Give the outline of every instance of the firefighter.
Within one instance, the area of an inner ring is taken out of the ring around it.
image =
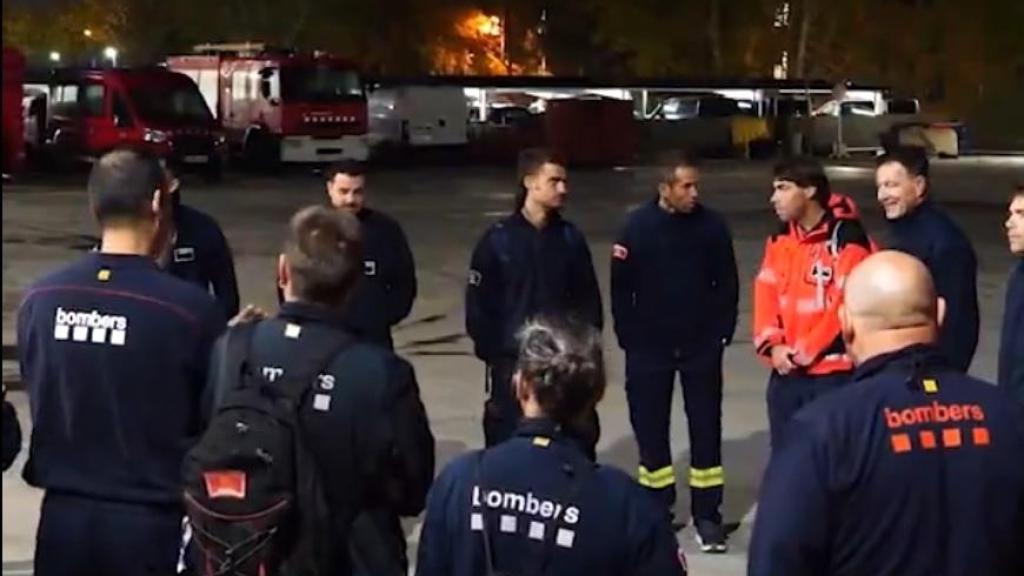
[[[858,366],[851,384],[797,412],[780,444],[774,448],[761,491],[749,558],[749,576],[823,576],[854,574],[881,576],[960,576],[1024,574],[1024,409],[987,383],[965,375],[945,358],[937,342],[945,308],[923,263],[902,252],[880,252],[862,263],[847,279],[845,307],[840,313],[843,337]]]
[[[349,326],[363,336],[389,348],[393,347],[391,329],[409,315],[417,293],[417,282],[413,257],[405,234],[399,223],[384,213],[366,206],[366,166],[356,161],[344,161],[329,168],[326,173],[326,189],[330,202],[334,207],[358,217],[364,242],[364,276],[345,306],[344,315]]]
[[[930,271],[939,294],[947,303],[947,319],[940,337],[940,346],[955,367],[965,372],[969,369],[978,344],[979,332],[979,314],[977,288],[977,258],[969,239],[948,214],[940,210],[930,198],[929,163],[924,151],[918,148],[901,148],[888,153],[878,159],[876,172],[877,194],[889,225],[890,238],[886,247],[908,253],[923,261]]]
[[[999,361],[999,384],[1024,404],[1024,183],[1018,185],[1009,208],[1009,215],[1005,224],[1010,249],[1017,262],[1007,287]]]
[[[164,168],[172,200],[173,226],[173,241],[160,263],[175,276],[192,283],[211,293],[220,305],[225,318],[233,318],[239,313],[239,295],[232,253],[221,227],[212,216],[181,202],[181,181],[176,167],[164,161]]]
[[[795,158],[782,161],[775,166],[771,201],[783,228],[768,239],[762,265],[755,281],[754,296],[754,342],[757,352],[772,368],[767,393],[770,432],[773,445],[777,442],[788,418],[802,406],[845,383],[852,366],[841,341],[837,312],[842,300],[841,288],[851,270],[870,253],[870,242],[859,220],[837,216],[827,207],[831,195],[830,184],[820,163],[810,158]]]
[[[404,576],[408,571],[405,539],[399,517],[417,516],[422,510],[434,473],[435,445],[412,366],[379,343],[352,333],[341,307],[362,279],[364,258],[359,223],[354,215],[317,206],[298,211],[290,223],[285,248],[278,262],[278,280],[285,299],[276,318],[260,322],[253,328],[246,361],[270,383],[307,369],[317,361],[317,351],[345,345],[317,378],[300,411],[300,421],[306,431],[305,441],[316,464],[328,505],[327,515],[334,530],[328,538],[339,545],[331,547],[332,558],[319,559],[342,575]],[[232,358],[227,333],[215,349],[212,373],[229,373],[237,358]]]
[[[418,576],[473,576],[483,574],[576,574],[592,576],[632,575],[675,576],[685,573],[685,565],[666,510],[620,470],[595,464],[585,453],[587,448],[565,431],[574,421],[592,412],[606,389],[599,331],[589,324],[542,318],[523,326],[514,382],[514,394],[524,416],[514,435],[498,446],[460,456],[442,472],[430,493],[420,542],[417,570]]]
[[[517,350],[515,334],[528,318],[541,314],[558,314],[574,316],[600,330],[603,322],[602,303],[589,248],[583,234],[560,214],[568,194],[565,164],[548,150],[532,149],[521,152],[519,160],[519,175],[522,189],[517,196],[514,213],[491,226],[476,245],[472,256],[466,294],[466,326],[477,356],[487,364],[489,395],[485,405],[484,428],[487,447],[495,445],[514,434],[520,414],[510,386]],[[596,422],[595,418],[584,433],[596,444]]]
[[[3,439],[2,467],[5,472],[13,463],[21,449],[22,439],[22,433],[16,410],[12,404],[6,400],[7,389],[4,383],[3,388],[2,411]]]
[[[731,342],[737,318],[738,277],[730,230],[721,215],[699,203],[698,190],[700,175],[696,159],[684,153],[667,153],[660,161],[658,195],[631,213],[612,251],[611,268],[612,309],[618,341],[626,354],[626,389],[632,426],[640,449],[639,483],[654,492],[670,511],[675,504],[676,490],[671,447],[669,439],[671,404],[677,372],[681,381],[691,443],[690,484],[692,512],[702,551],[724,553],[727,547],[720,511],[724,482],[721,453],[722,363],[724,348]]]
[[[29,397],[33,424],[28,461],[23,472],[28,483],[45,490],[35,552],[35,573],[41,576],[100,574],[111,576],[173,573],[177,563],[182,517],[180,471],[186,447],[202,431],[209,353],[224,324],[223,314],[208,293],[161,270],[155,261],[169,242],[170,195],[160,162],[137,152],[120,150],[105,155],[93,167],[88,186],[91,207],[102,230],[101,248],[34,284],[27,292],[18,314],[18,345],[21,372]]]

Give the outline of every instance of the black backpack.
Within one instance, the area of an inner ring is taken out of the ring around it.
[[[253,372],[250,360],[251,339],[258,323],[251,323],[231,329],[226,336],[224,361],[215,388],[222,397],[209,426],[197,444],[187,454],[183,465],[185,507],[193,532],[198,573],[204,576],[272,576],[276,575],[319,576],[329,572],[332,552],[337,547],[318,468],[306,444],[299,414],[319,376],[350,342],[340,333],[337,340],[308,343],[310,363],[304,368],[287,370],[283,376],[272,383]]]

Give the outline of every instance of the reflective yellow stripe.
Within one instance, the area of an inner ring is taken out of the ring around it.
[[[722,466],[706,469],[690,469],[690,486],[696,488],[708,488],[722,486],[724,485],[724,471]]]
[[[640,466],[638,481],[641,486],[654,489],[662,489],[675,485],[675,478],[673,466],[669,466],[653,471],[649,471],[645,466]]]

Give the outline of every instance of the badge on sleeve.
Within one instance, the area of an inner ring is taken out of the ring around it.
[[[629,252],[628,248],[620,244],[614,244],[612,248],[612,255],[614,259],[620,260],[624,261],[628,259]]]
[[[471,269],[469,273],[468,281],[470,286],[480,286],[482,281],[482,275],[479,271]]]
[[[182,263],[195,261],[195,249],[192,247],[179,247],[174,249],[173,254],[173,259],[175,263]]]

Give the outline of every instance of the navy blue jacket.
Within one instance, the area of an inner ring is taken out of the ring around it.
[[[946,315],[939,346],[955,368],[966,372],[969,368],[977,348],[979,335],[979,308],[977,290],[977,259],[969,239],[951,218],[939,209],[929,200],[901,219],[890,221],[890,248],[907,253],[923,261],[932,275],[937,292],[946,302]]]
[[[382,557],[398,565],[404,557],[405,542],[398,516],[415,516],[422,511],[434,473],[434,441],[420,396],[413,366],[380,345],[362,342],[351,336],[339,311],[312,304],[293,302],[283,304],[277,318],[256,325],[248,358],[256,372],[271,382],[293,370],[306,369],[313,360],[307,350],[350,340],[348,345],[319,376],[301,413],[309,448],[320,468],[322,482],[339,539],[344,542],[350,524],[359,513],[372,512],[372,517],[361,520],[360,529],[352,534],[350,544],[359,550],[365,574],[405,573],[404,567],[389,569],[374,561]],[[232,362],[226,355],[226,338],[219,341],[215,349],[211,374],[215,380]],[[336,553],[343,554],[347,547],[339,544]]]
[[[964,576],[1024,574],[1024,407],[1008,402],[997,388],[948,366],[939,350],[925,346],[914,346],[873,359],[856,369],[852,384],[826,396],[798,412],[787,429],[784,443],[774,452],[763,482],[749,557],[749,576]]]
[[[611,271],[612,310],[620,346],[627,351],[655,351],[692,353],[727,344],[732,340],[738,313],[739,282],[731,235],[723,218],[717,213],[699,205],[691,214],[671,214],[662,209],[656,198],[632,212],[612,252]]]
[[[392,347],[391,329],[409,315],[417,293],[417,282],[413,257],[406,237],[400,225],[386,214],[364,208],[358,215],[363,241],[364,275],[344,309],[344,315],[347,325],[362,336],[388,347]]]
[[[239,294],[231,250],[219,225],[211,216],[194,208],[178,203],[174,209],[174,217],[177,234],[167,269],[175,276],[192,283],[209,292],[216,298],[226,319],[234,317],[239,312]]]
[[[4,397],[2,403],[2,428],[3,440],[2,467],[5,472],[12,464],[20,451],[22,442],[22,434],[16,411],[11,403],[6,400],[6,386],[3,390]]]
[[[1016,267],[1010,279],[1007,290],[1003,321],[999,362],[999,385],[1019,400],[1024,404],[1024,259]]]
[[[18,345],[21,373],[30,398],[33,426],[25,478],[32,486],[101,499],[139,503],[174,504],[180,503],[180,468],[184,454],[205,426],[202,416],[209,357],[212,345],[224,326],[223,316],[213,299],[201,290],[162,271],[147,257],[91,254],[36,283],[27,292],[18,314]]]
[[[603,307],[589,248],[582,233],[568,221],[554,213],[544,229],[536,229],[519,211],[490,227],[478,243],[472,255],[466,297],[466,328],[474,343],[476,356],[489,363],[501,357],[515,356],[518,349],[516,335],[526,320],[538,315],[549,314],[571,315],[600,329],[603,324]]]
[[[576,443],[560,435],[553,424],[544,420],[525,420],[514,438],[484,452],[473,452],[459,457],[441,473],[430,493],[419,548],[417,576],[474,576],[488,573],[484,542],[485,530],[495,573],[606,576],[678,576],[685,573],[682,557],[666,510],[632,479],[617,469],[599,466],[589,461]]]

